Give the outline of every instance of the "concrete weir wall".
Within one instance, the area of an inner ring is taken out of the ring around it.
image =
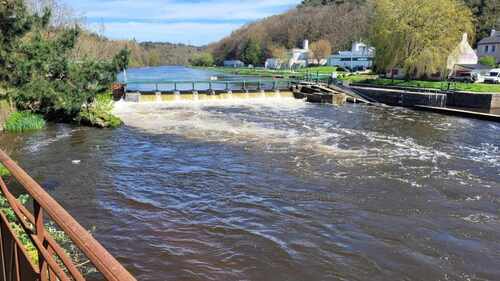
[[[447,95],[440,93],[435,93],[415,92],[391,89],[376,88],[368,87],[352,86],[351,89],[358,93],[369,100],[375,101],[381,103],[393,106],[409,106],[422,105],[431,106],[442,107],[446,106],[447,100]]]
[[[500,94],[487,94],[477,93],[457,92],[447,93],[447,105],[453,107],[464,107],[486,109],[493,109],[500,108]]]

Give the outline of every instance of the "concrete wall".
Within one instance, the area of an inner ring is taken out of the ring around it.
[[[369,100],[373,100],[377,102],[393,106],[409,106],[422,105],[431,106],[442,107],[446,105],[446,94],[432,93],[427,93],[411,92],[400,90],[364,87],[352,86],[351,89],[358,93],[363,97]]]
[[[464,107],[485,109],[489,109],[500,108],[500,94],[491,94],[469,93],[447,93],[447,105],[454,107]]]

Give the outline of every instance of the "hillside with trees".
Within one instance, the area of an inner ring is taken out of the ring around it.
[[[111,40],[103,36],[85,30],[79,37],[76,45],[72,53],[72,58],[77,61],[87,58],[102,59],[106,60],[111,58],[119,49],[128,48],[131,52],[130,63],[130,67],[156,66],[167,65],[188,65],[190,58],[203,52],[204,48],[180,44],[164,43],[148,42],[140,43],[133,40]]]
[[[491,29],[500,29],[500,1],[496,0],[463,0],[463,3],[471,9],[474,17],[476,43],[483,38],[489,36]],[[301,5],[303,7],[315,7],[329,5],[341,5],[347,3],[358,5],[363,5],[370,0],[304,0]]]
[[[270,17],[254,23],[249,24],[235,31],[229,36],[216,43],[210,45],[209,50],[213,53],[216,63],[221,64],[224,59],[240,59],[248,63],[257,64],[262,64],[266,57],[272,56],[272,52],[283,48],[289,49],[302,46],[303,39],[307,39],[311,42],[322,40],[329,41],[332,51],[337,51],[347,47],[354,41],[366,37],[368,28],[368,16],[369,8],[365,5],[358,5],[350,3],[346,3],[339,5],[315,6],[300,6],[283,14]]]

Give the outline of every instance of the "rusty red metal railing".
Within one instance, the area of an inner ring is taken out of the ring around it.
[[[60,205],[34,180],[5,153],[0,148],[0,163],[7,168],[17,181],[33,199],[33,213],[16,199],[0,176],[0,187],[2,195],[6,198],[20,225],[25,231],[38,253],[38,264],[35,265],[4,214],[0,214],[0,281],[53,281],[57,280],[64,281],[74,280],[79,281],[87,280],[65,251],[50,235],[46,230],[44,216],[48,216],[64,232],[89,260],[107,281],[135,281],[136,279]]]

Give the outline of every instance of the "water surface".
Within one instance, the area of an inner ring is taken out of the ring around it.
[[[127,125],[117,130],[102,130],[55,125],[42,132],[20,135],[1,135],[0,144],[24,167],[66,208],[86,227],[96,226],[95,236],[140,280],[471,280],[500,280],[500,126],[495,123],[390,107],[375,107],[348,104],[342,107],[315,105],[288,98],[263,98],[189,102],[117,104],[116,111]],[[82,160],[79,165],[72,164],[72,160]]]

